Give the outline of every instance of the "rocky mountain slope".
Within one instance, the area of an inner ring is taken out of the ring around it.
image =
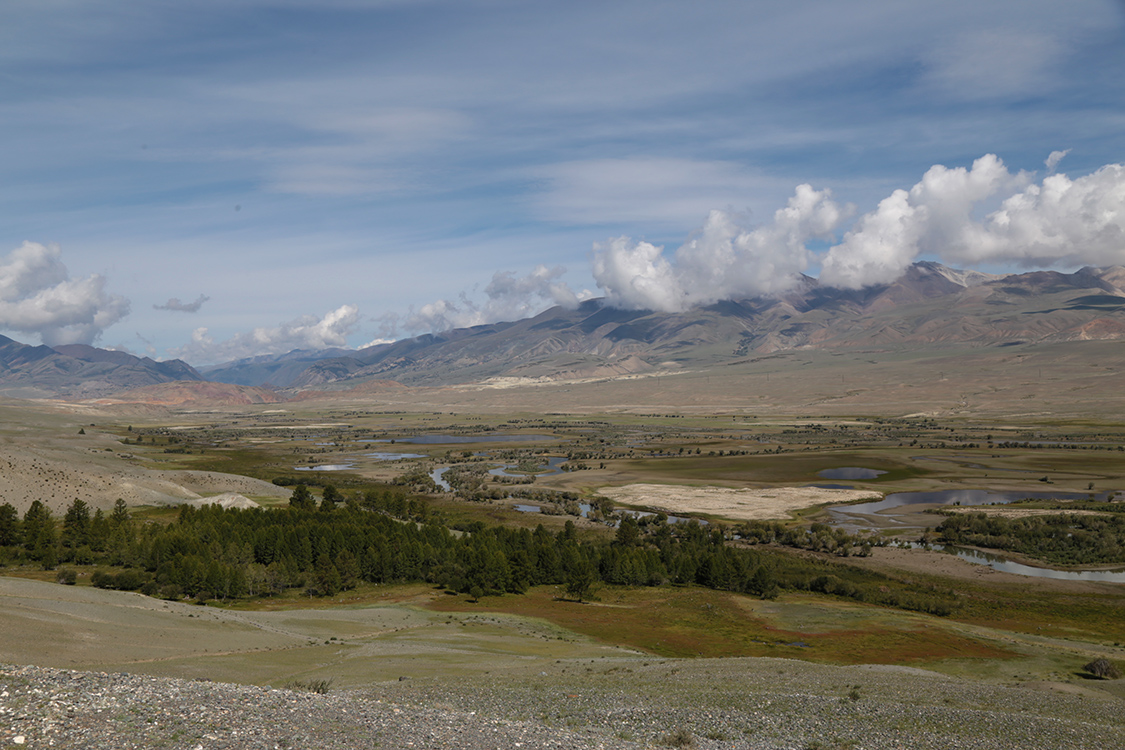
[[[176,381],[200,381],[204,379],[193,367],[179,360],[157,362],[147,357],[139,358],[124,352],[106,350],[79,344],[52,347],[27,345],[0,335],[0,395],[23,398],[66,396],[71,397],[98,397],[131,388]]]
[[[255,373],[284,388],[328,390],[346,388],[371,379],[390,379],[411,385],[438,385],[514,377],[562,380],[705,367],[752,355],[797,350],[914,350],[964,344],[982,347],[1125,338],[1125,268],[1086,268],[1072,274],[1044,271],[998,277],[921,262],[892,284],[852,291],[823,287],[810,277],[784,296],[724,302],[680,313],[617,309],[592,299],[571,310],[555,307],[532,318],[424,335],[337,356],[317,358],[298,372],[290,358],[276,363],[234,363],[209,374],[216,379],[249,384]]]

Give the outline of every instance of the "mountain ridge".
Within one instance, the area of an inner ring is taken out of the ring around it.
[[[27,345],[0,334],[0,395],[19,398],[51,398],[61,396],[75,398],[95,398],[138,387],[178,381],[202,381],[204,376],[182,360],[158,362],[147,357],[139,357],[120,351],[106,350],[82,344],[59,345],[55,347]]]
[[[582,377],[655,371],[662,368],[703,367],[742,356],[796,349],[914,348],[964,344],[987,346],[1025,342],[1125,339],[1125,268],[1084,268],[1071,274],[1043,270],[1002,276],[954,269],[921,261],[893,283],[853,291],[821,286],[816,280],[805,276],[793,290],[779,296],[727,301],[678,313],[613,308],[600,299],[588,300],[572,310],[555,307],[531,318],[425,335],[314,362],[285,387],[289,389],[338,388],[371,379],[390,378],[411,385],[440,385],[501,377]]]
[[[30,346],[0,336],[0,395],[29,398],[101,398],[132,391],[124,398],[170,405],[207,402],[254,404],[289,399],[329,398],[348,392],[357,397],[387,392],[383,384],[440,387],[500,380],[547,381],[611,378],[705,369],[753,356],[800,350],[909,352],[955,347],[979,348],[1125,339],[1125,267],[1083,268],[1073,273],[1044,271],[999,275],[953,269],[933,262],[918,262],[892,283],[850,291],[824,286],[804,275],[791,290],[775,296],[723,301],[677,313],[615,308],[602,299],[587,300],[572,309],[555,307],[528,318],[432,333],[357,350],[296,350],[282,355],[253,357],[197,370],[179,359],[164,362],[84,345]],[[205,383],[225,383],[229,388],[206,388]]]

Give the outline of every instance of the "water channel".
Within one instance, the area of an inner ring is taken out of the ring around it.
[[[1104,501],[1109,498],[1110,493],[1078,493],[1006,491],[966,489],[962,490],[945,490],[921,492],[906,492],[889,494],[883,500],[853,505],[832,506],[828,509],[834,520],[851,523],[862,523],[862,516],[879,515],[893,520],[894,514],[885,512],[894,509],[917,505],[947,505],[976,506],[1005,504],[1024,499],[1044,499],[1077,500],[1091,498]]]
[[[899,517],[916,513],[927,507],[946,505],[974,506],[1001,505],[1024,499],[1044,499],[1077,500],[1090,498],[1093,493],[1080,493],[1001,491],[975,489],[893,493],[879,501],[850,505],[832,506],[827,509],[836,523],[871,531],[878,530],[871,517],[876,516],[884,522],[899,524],[905,529],[919,527],[917,523],[908,523]],[[1027,576],[1062,580],[1125,583],[1125,570],[1075,571],[1025,565],[997,555],[975,550],[952,547],[948,550],[962,559],[977,564],[986,565],[1000,571]],[[1115,493],[1100,493],[1092,496],[1094,500],[1106,501]],[[935,517],[933,525],[940,523],[940,517]],[[932,545],[933,549],[945,549],[940,545]]]
[[[985,565],[1000,571],[1020,575],[1059,580],[1125,583],[1125,570],[1086,570],[1074,571],[1032,566],[1018,563],[998,555],[977,550],[957,547],[950,547],[936,544],[930,546],[931,549],[949,552],[964,560],[977,564]],[[910,547],[920,547],[916,543]]]

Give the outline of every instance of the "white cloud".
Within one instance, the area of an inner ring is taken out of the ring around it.
[[[534,315],[550,306],[576,307],[580,301],[592,295],[586,291],[576,293],[564,282],[558,280],[567,270],[559,265],[552,269],[540,264],[524,277],[517,277],[510,271],[496,272],[485,289],[487,299],[482,305],[475,302],[463,291],[456,302],[444,299],[429,303],[410,313],[401,323],[396,319],[385,319],[386,326],[392,331],[399,326],[408,332],[441,331],[502,321],[517,320]]]
[[[952,259],[970,263],[990,261],[1014,261],[1026,266],[1068,266],[1125,264],[1125,164],[1109,164],[1089,175],[1071,180],[1065,173],[1047,176],[1040,184],[1033,184],[1006,199],[998,210],[988,215],[980,227],[974,227],[976,242],[965,245],[952,254]]]
[[[978,242],[974,237],[972,214],[979,204],[1003,189],[1026,182],[1026,174],[1012,175],[995,155],[990,154],[976,160],[970,169],[933,165],[910,191],[897,190],[881,202],[876,210],[861,217],[840,244],[830,249],[823,261],[820,279],[827,284],[847,289],[895,281],[921,253],[947,258],[957,254],[957,249]]]
[[[893,281],[922,254],[954,264],[1016,263],[1026,267],[1125,264],[1125,165],[1110,164],[1089,175],[1072,180],[1064,174],[1053,174],[1034,184],[1026,173],[1011,174],[997,157],[988,154],[975,161],[971,170],[934,165],[910,191],[899,190],[881,202],[876,210],[862,217],[839,245],[830,249],[823,261],[821,281],[832,286],[855,288]],[[999,201],[999,207],[978,221],[975,216],[984,204]],[[1060,152],[1054,152],[1048,162],[1058,163]]]
[[[679,311],[686,309],[684,292],[673,267],[662,255],[663,248],[644,241],[634,243],[629,237],[619,237],[594,246],[592,263],[595,282],[602,289],[608,304],[619,307]]]
[[[663,257],[663,249],[646,242],[635,242],[623,236],[594,246],[592,264],[594,279],[612,305],[674,312],[724,299],[755,296],[783,291],[791,287],[809,264],[810,254],[807,244],[811,239],[828,239],[851,210],[834,202],[829,191],[817,191],[807,184],[798,187],[785,208],[776,211],[772,222],[755,228],[743,228],[739,215],[714,209],[698,234],[675,252],[674,263]]]
[[[360,318],[357,306],[345,304],[319,318],[314,315],[307,315],[274,327],[258,327],[247,333],[239,333],[223,341],[215,341],[206,327],[197,328],[192,334],[190,344],[169,351],[172,356],[198,364],[206,364],[229,361],[258,355],[281,354],[297,349],[348,348],[347,338],[357,327]]]
[[[167,303],[160,305],[153,305],[153,309],[162,310],[175,311],[193,313],[197,312],[201,309],[202,305],[211,298],[202,294],[194,302],[188,303],[181,302],[178,298],[170,298]]]
[[[801,184],[786,206],[775,213],[772,222],[750,229],[742,228],[739,215],[713,209],[702,228],[669,259],[659,246],[621,236],[595,245],[592,256],[592,275],[611,306],[675,312],[721,300],[772,294],[791,288],[800,273],[819,263],[822,284],[851,289],[892,282],[922,256],[957,265],[1016,264],[1028,267],[1125,264],[1125,165],[1110,164],[1089,175],[1072,180],[1064,174],[1051,174],[1037,183],[1028,172],[1011,173],[997,156],[987,153],[968,168],[933,165],[910,190],[896,189],[870,212],[860,217],[838,243],[820,254],[807,248],[812,239],[828,240],[852,210],[835,202],[830,193]],[[1066,152],[1053,152],[1046,162],[1055,167]]]
[[[1049,173],[1053,173],[1062,159],[1066,157],[1070,152],[1070,149],[1059,151],[1052,151],[1048,157],[1044,162],[1047,168]]]
[[[107,293],[105,278],[97,274],[81,279],[71,279],[58,247],[25,241],[22,246],[11,253],[0,266],[0,328],[12,331],[37,334],[44,344],[51,346],[75,343],[92,344],[105,330],[129,313],[129,302],[123,297]]]

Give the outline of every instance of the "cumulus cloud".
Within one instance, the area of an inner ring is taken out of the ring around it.
[[[619,307],[674,312],[723,300],[783,293],[808,269],[820,265],[820,283],[850,290],[894,281],[915,261],[925,257],[960,266],[999,264],[1036,267],[1125,264],[1125,165],[1112,164],[1077,179],[1053,172],[1068,151],[1055,151],[1045,160],[1050,174],[1038,181],[1029,172],[1011,172],[995,154],[983,155],[968,168],[933,165],[912,188],[895,190],[852,224],[838,243],[821,250],[810,250],[811,240],[831,240],[852,211],[850,206],[838,204],[828,192],[803,184],[767,224],[747,229],[741,216],[727,211],[712,210],[702,228],[669,258],[659,246],[621,236],[594,245],[591,272],[609,304]]]
[[[576,293],[564,282],[558,279],[567,272],[561,265],[551,268],[540,265],[524,276],[518,277],[511,271],[496,272],[484,290],[487,299],[482,303],[475,302],[464,291],[456,301],[443,299],[424,305],[400,320],[392,316],[383,320],[389,336],[399,327],[408,332],[439,331],[529,317],[551,306],[576,307],[581,300],[592,296],[586,291]]]
[[[0,329],[38,335],[43,343],[50,346],[75,343],[92,344],[105,330],[128,314],[130,305],[124,297],[107,293],[105,278],[96,274],[85,278],[71,279],[57,246],[47,246],[33,242],[24,242],[22,246],[11,253],[0,264]]]
[[[1065,266],[1125,264],[1125,164],[1110,164],[1089,175],[1072,180],[1066,174],[1055,174],[1007,198],[998,210],[988,215],[982,225],[971,227],[973,240],[949,253],[951,260],[972,263],[991,261],[1013,261],[1024,266]]]
[[[978,158],[970,170],[934,165],[910,191],[898,190],[880,203],[876,210],[861,217],[839,245],[831,248],[823,260],[820,281],[836,287],[855,288],[893,281],[921,255],[957,265],[1012,263],[1025,267],[1125,264],[1125,164],[1106,165],[1092,174],[1072,180],[1064,174],[1051,174],[1037,183],[1027,173],[1012,174],[995,155]],[[989,203],[999,206],[979,220],[976,215]],[[1057,165],[1061,152],[1056,152],[1047,160]]]
[[[167,303],[160,305],[153,305],[153,309],[192,313],[196,313],[201,309],[202,305],[211,298],[202,294],[194,302],[188,303],[181,302],[178,298],[170,298]]]
[[[726,299],[777,293],[791,288],[808,267],[812,256],[807,246],[813,239],[830,239],[842,220],[851,213],[851,208],[836,203],[828,190],[818,191],[805,183],[798,187],[786,206],[775,212],[772,222],[753,228],[746,227],[742,216],[728,211],[712,210],[701,230],[675,252],[673,260],[664,257],[662,247],[621,237],[594,245],[592,268],[595,281],[611,305],[673,312]]]
[[[358,308],[353,305],[344,305],[318,318],[314,315],[307,315],[274,327],[258,327],[247,333],[239,333],[223,341],[216,341],[205,327],[197,328],[192,334],[190,344],[169,351],[175,357],[199,364],[222,362],[261,355],[280,354],[299,349],[348,348],[347,337],[356,330],[360,317]]]
[[[970,169],[933,165],[910,191],[897,190],[880,202],[876,210],[861,217],[840,244],[830,249],[823,261],[820,280],[828,285],[845,288],[854,288],[895,281],[922,252],[944,258],[956,254],[957,248],[976,242],[972,214],[980,203],[1005,189],[1027,182],[1027,175],[1011,175],[998,157],[990,154],[976,160]]]

